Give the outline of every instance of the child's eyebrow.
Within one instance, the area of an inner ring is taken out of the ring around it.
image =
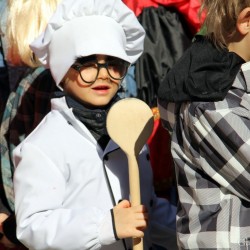
[[[96,55],[89,55],[91,56],[81,57],[76,58],[75,62],[82,64],[86,62],[92,61],[96,61]]]
[[[81,64],[88,62],[96,62],[97,60],[96,55],[92,55],[88,56],[80,57],[76,58],[75,62]],[[120,59],[112,56],[107,56],[105,60],[108,61],[112,61],[118,59]]]

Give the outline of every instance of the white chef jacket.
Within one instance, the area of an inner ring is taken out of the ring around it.
[[[14,176],[15,204],[17,223],[17,238],[30,249],[43,250],[54,249],[67,250],[100,249],[118,250],[125,249],[121,240],[115,241],[110,210],[122,199],[129,199],[129,184],[127,158],[123,151],[111,139],[104,151],[102,149],[89,131],[73,114],[72,109],[67,106],[65,97],[52,99],[52,111],[47,115],[33,132],[14,150],[14,161],[16,168]],[[155,196],[152,183],[152,170],[150,165],[148,152],[145,146],[139,156],[138,162],[140,175],[141,198],[142,202],[148,209],[150,221],[144,237],[144,249],[149,249],[153,243],[170,248],[175,240],[175,209],[164,199],[160,199]],[[126,240],[127,249],[131,249],[131,240]]]

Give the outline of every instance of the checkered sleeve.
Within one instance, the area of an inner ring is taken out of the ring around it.
[[[1,156],[0,160],[1,170],[4,177],[3,182],[4,190],[10,207],[14,212],[14,204],[13,181],[12,182],[14,168],[12,160],[12,151],[37,125],[50,110],[50,99],[53,92],[58,90],[54,82],[50,73],[42,67],[39,67],[35,69],[29,69],[26,76],[21,81],[15,91],[11,92],[6,104],[1,123],[0,143],[1,147]]]
[[[199,156],[198,160],[201,167],[209,176],[227,190],[244,199],[250,202],[250,164],[249,160],[250,144],[250,104],[248,95],[242,91],[236,90],[229,92],[225,100],[215,103],[211,102],[203,103],[192,103],[189,108],[188,117],[192,122],[188,122],[189,126],[190,139],[190,145],[195,146]]]

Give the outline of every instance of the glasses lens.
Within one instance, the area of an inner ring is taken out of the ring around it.
[[[90,83],[94,82],[96,78],[98,70],[98,66],[97,65],[95,62],[89,62],[82,64],[82,65],[80,69],[80,73],[82,78],[85,82]]]
[[[98,63],[95,61],[81,62],[77,62],[74,67],[80,74],[83,81],[90,84],[94,83],[98,75],[100,68],[106,68],[110,77],[116,80],[120,80],[124,78],[127,72],[129,65],[129,63],[120,59],[116,59],[114,60],[110,60],[103,64],[102,63]]]
[[[117,59],[118,60],[113,60],[108,62],[108,70],[111,77],[115,79],[121,79],[126,75],[129,64],[127,62]]]

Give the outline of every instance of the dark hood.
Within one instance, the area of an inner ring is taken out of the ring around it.
[[[209,40],[202,36],[196,36],[194,41],[190,48],[188,48],[180,59],[169,72],[158,89],[158,98],[167,102],[199,101],[216,101],[223,100],[228,91],[231,87],[237,74],[239,71],[241,66],[245,61],[236,54],[225,49],[218,50]]]

